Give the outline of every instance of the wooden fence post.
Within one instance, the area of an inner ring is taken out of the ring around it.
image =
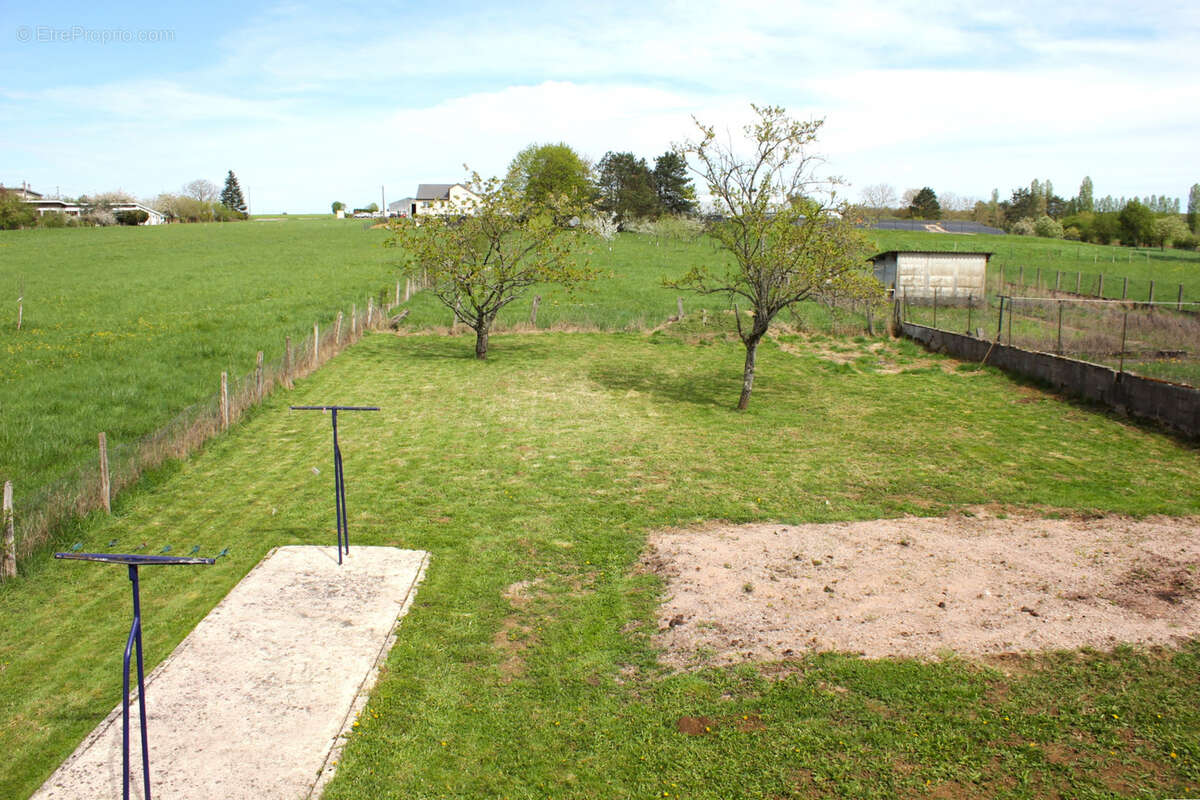
[[[23,319],[23,298],[19,298],[18,303],[18,310],[17,331],[20,331],[22,329]]]
[[[1077,271],[1077,275],[1075,293],[1077,295],[1081,293],[1081,271]]]
[[[1123,279],[1122,295],[1121,298],[1123,300],[1127,299],[1128,279],[1127,275]]]
[[[404,302],[408,302],[411,297],[412,291],[412,277],[406,277],[405,282],[404,298]]]
[[[683,302],[681,296],[677,296],[677,322],[684,318]]]
[[[352,342],[357,333],[357,311],[356,304],[352,304],[351,323],[351,338]]]
[[[103,507],[106,513],[111,513],[111,489],[108,454],[107,447],[106,434],[101,431],[98,435],[101,497]]]
[[[1183,284],[1180,284],[1178,289],[1177,304],[1177,311],[1182,311],[1183,297]]]
[[[263,351],[258,351],[256,357],[255,381],[256,389],[256,397],[261,404],[264,394],[264,355]]]
[[[1104,274],[1100,273],[1098,282],[1097,295],[1095,295],[1099,298],[1103,298]]]
[[[3,488],[2,520],[3,530],[3,552],[0,561],[0,578],[15,578],[17,573],[16,566],[15,532],[13,499],[13,487],[11,481],[6,481]]]
[[[1035,283],[1035,287],[1040,290],[1041,286],[1041,267],[1039,266],[1036,271]]]
[[[531,327],[536,327],[536,321],[541,298],[536,294],[532,302],[530,318],[530,323]]]
[[[340,339],[343,317],[343,312],[339,310],[335,323],[334,341],[335,349],[340,343]]]
[[[230,420],[230,415],[228,389],[228,379],[227,372],[222,372],[220,382],[220,407],[221,429],[224,430],[228,428]]]
[[[1149,286],[1149,293],[1148,302],[1153,305],[1154,299],[1155,281],[1150,279]]]
[[[313,331],[312,362],[313,368],[316,368],[319,364],[319,348],[320,344],[318,323],[314,322]]]
[[[395,290],[395,305],[398,305],[400,302],[401,293],[400,286],[400,282],[401,281],[397,280]]]
[[[1018,273],[1018,284],[1023,287],[1024,285],[1024,265],[1020,265]]]

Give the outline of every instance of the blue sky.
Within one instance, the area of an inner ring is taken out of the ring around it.
[[[1200,12],[1195,4],[1005,3],[994,10],[976,2],[662,2],[554,3],[188,4],[17,4],[4,0],[0,32],[0,182],[71,195],[118,189],[146,198],[202,177],[219,184],[229,168],[236,172],[257,213],[325,211],[334,199],[355,205],[412,194],[418,183],[459,181],[465,164],[486,175],[502,173],[514,153],[531,142],[564,141],[595,161],[609,150],[630,150],[649,160],[694,133],[691,117],[735,131],[747,121],[750,103],[783,105],[796,116],[826,119],[817,149],[826,156],[828,173],[846,178],[852,198],[867,184],[888,183],[898,191],[930,185],[942,195],[981,198],[1047,177],[1068,198],[1089,174],[1099,195],[1180,195],[1200,179],[1200,85],[1193,51],[1200,41]]]

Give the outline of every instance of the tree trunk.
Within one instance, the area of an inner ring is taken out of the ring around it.
[[[744,340],[746,355],[743,378],[743,385],[737,408],[739,410],[746,410],[752,390],[755,373],[757,347],[762,336],[752,336]]]
[[[489,329],[485,324],[475,328],[476,332],[475,354],[477,359],[482,360],[486,359],[488,345]]]

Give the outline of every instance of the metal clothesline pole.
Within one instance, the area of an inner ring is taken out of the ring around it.
[[[335,487],[335,513],[337,532],[338,564],[342,563],[343,553],[349,555],[348,521],[346,508],[345,485],[343,462],[339,444],[337,415],[339,411],[380,411],[378,407],[325,405],[318,406],[290,406],[290,410],[311,410],[330,411],[332,420]]]
[[[130,800],[130,756],[129,737],[130,666],[134,648],[136,647],[136,658],[142,765],[143,793],[145,800],[151,800],[149,757],[140,602],[140,593],[138,568],[142,565],[210,565],[216,562],[214,558],[200,558],[126,554],[58,552],[54,554],[55,559],[78,560],[126,564],[132,589],[133,619],[123,655],[122,712],[122,752],[123,800]]]

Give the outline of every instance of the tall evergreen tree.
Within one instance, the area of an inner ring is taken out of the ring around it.
[[[235,174],[229,169],[224,187],[220,195],[220,200],[221,204],[242,214],[246,214],[246,203],[241,189]]]
[[[660,205],[665,213],[674,214],[687,214],[696,208],[695,190],[692,181],[688,176],[686,161],[676,153],[669,151],[656,158],[653,174],[654,182]]]
[[[661,210],[653,176],[645,160],[627,152],[613,153],[607,152],[597,165],[599,197],[598,205],[601,209],[613,213],[620,226],[634,219],[646,217],[653,218],[659,216]]]
[[[1081,183],[1077,200],[1077,210],[1081,212],[1089,212],[1094,211],[1093,186],[1092,180],[1089,176],[1085,176]]]
[[[929,187],[923,187],[914,197],[909,207],[910,216],[914,219],[928,219],[935,220],[941,218],[941,207],[934,190]]]

